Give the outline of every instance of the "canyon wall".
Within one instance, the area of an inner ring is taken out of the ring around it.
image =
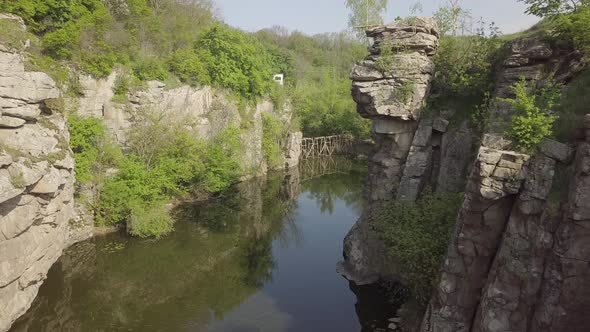
[[[270,99],[266,98],[252,106],[239,106],[236,98],[231,98],[229,92],[207,86],[200,87],[182,86],[169,88],[165,83],[158,81],[148,81],[145,86],[134,89],[124,96],[127,101],[114,101],[114,90],[118,77],[125,75],[116,70],[105,79],[97,79],[84,74],[80,75],[81,97],[67,99],[68,108],[85,117],[94,117],[102,119],[115,142],[119,145],[125,147],[129,130],[148,116],[154,116],[164,123],[176,124],[181,123],[193,132],[199,138],[209,141],[226,128],[232,126],[240,128],[241,141],[244,145],[242,152],[242,164],[246,170],[255,172],[251,175],[263,175],[267,169],[262,150],[263,123],[262,118],[263,114],[271,114],[285,124],[290,133],[285,144],[284,166],[293,167],[298,164],[302,133],[290,129],[293,113],[289,104],[285,104],[281,109],[277,109]]]
[[[438,36],[434,22],[420,18],[409,21],[399,21],[366,31],[374,43],[368,48],[371,54],[351,71],[352,95],[358,106],[359,115],[372,119],[376,151],[369,159],[370,172],[366,189],[370,206],[344,240],[344,260],[337,269],[349,279],[361,284],[396,278],[396,265],[388,256],[372,226],[372,214],[389,201],[396,200],[414,201],[427,186],[439,192],[466,192],[439,281],[420,329],[425,332],[584,331],[590,324],[587,314],[590,310],[590,257],[588,225],[590,199],[588,178],[590,119],[587,115],[577,141],[566,144],[547,139],[531,154],[518,152],[513,143],[502,136],[514,111],[502,98],[515,98],[511,86],[524,79],[529,87],[542,87],[549,82],[568,84],[583,67],[582,56],[579,52],[553,45],[538,37],[521,38],[508,42],[503,62],[497,67],[495,87],[484,133],[477,133],[468,119],[457,122],[452,111],[444,110],[436,116],[420,113],[435,71],[431,56],[436,53]]]
[[[423,323],[422,331],[442,332],[461,331],[495,332],[504,331],[585,331],[590,324],[590,319],[587,314],[590,310],[590,259],[588,223],[590,219],[590,114],[585,117],[584,136],[576,145],[575,151],[567,145],[549,140],[543,142],[533,157],[511,151],[510,142],[496,136],[486,136],[467,186],[465,198],[443,267],[443,272]],[[563,191],[564,181],[554,176],[558,167],[571,170],[564,204],[559,204],[558,197],[552,197],[552,193],[559,194]]]
[[[0,123],[0,331],[6,331],[15,319],[26,312],[33,300],[50,267],[59,258],[66,247],[91,235],[91,227],[78,217],[74,203],[74,160],[69,147],[69,135],[64,116],[51,110],[52,102],[61,95],[52,78],[44,73],[26,71],[25,60],[17,49],[0,44],[0,104],[1,108]],[[8,21],[22,31],[26,30],[21,18],[9,15],[0,15],[0,19]]]
[[[568,145],[547,139],[530,155],[515,152],[515,147],[500,135],[514,111],[508,104],[499,100],[490,110],[490,121],[477,158],[465,191],[465,197],[443,266],[440,281],[426,313],[421,330],[434,332],[475,331],[495,332],[504,331],[584,331],[590,323],[586,313],[590,308],[590,288],[588,264],[589,259],[586,211],[590,208],[588,196],[588,115],[577,141]],[[580,53],[553,47],[537,37],[513,40],[509,46],[509,51],[498,73],[494,98],[513,98],[511,86],[523,78],[529,86],[543,86],[546,82],[553,81],[566,84],[582,67]]]

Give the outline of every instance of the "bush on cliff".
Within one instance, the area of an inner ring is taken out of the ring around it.
[[[68,118],[68,125],[70,133],[70,147],[74,153],[76,165],[76,179],[81,183],[93,181],[100,183],[98,178],[109,168],[115,167],[122,158],[121,152],[112,142],[106,132],[106,128],[101,120],[96,118],[82,118],[76,115],[70,115]]]
[[[412,291],[412,295],[420,302],[425,304],[429,300],[433,288],[438,280],[439,270],[444,259],[450,238],[452,229],[456,222],[458,210],[462,201],[462,194],[444,194],[427,191],[415,202],[404,202],[396,201],[381,208],[376,215],[376,227],[392,259],[398,263],[400,268],[399,274]]]
[[[530,151],[540,144],[543,138],[551,136],[553,132],[553,123],[559,118],[551,113],[561,97],[561,86],[557,85],[549,84],[540,89],[535,89],[531,93],[524,78],[512,87],[515,95],[515,99],[501,99],[506,102],[515,110],[516,114],[512,117],[508,135],[517,142],[518,146],[526,151]]]

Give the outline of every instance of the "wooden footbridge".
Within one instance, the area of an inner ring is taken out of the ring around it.
[[[301,159],[306,159],[325,156],[329,156],[346,153],[353,143],[353,136],[349,135],[335,135],[333,136],[329,136],[310,138],[303,138],[302,143]]]

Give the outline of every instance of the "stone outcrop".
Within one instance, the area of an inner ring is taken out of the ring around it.
[[[513,98],[515,93],[511,90],[513,85],[523,79],[527,82],[528,86],[543,86],[548,80],[559,83],[567,83],[583,66],[582,54],[577,51],[553,47],[547,41],[537,37],[516,39],[510,43],[507,55],[496,77],[494,97],[499,98]],[[490,110],[490,120],[488,132],[503,132],[503,124],[509,120],[513,111],[506,102],[498,102]]]
[[[429,57],[436,52],[436,28],[425,19],[418,19],[416,27],[409,27],[402,21],[367,31],[376,43],[369,48],[371,54],[352,70],[352,94],[361,115],[372,120],[376,151],[369,159],[370,171],[366,192],[371,205],[343,242],[345,260],[337,269],[348,278],[361,284],[395,278],[395,267],[372,228],[370,214],[391,199],[414,201],[428,185],[439,192],[465,192],[465,197],[442,270],[442,275],[423,321],[422,331],[436,332],[477,331],[583,331],[590,323],[583,313],[589,311],[588,258],[588,218],[590,199],[588,192],[588,123],[581,129],[573,163],[574,148],[546,138],[533,155],[515,152],[511,142],[496,134],[487,134],[479,138],[468,121],[449,123],[456,110],[441,109],[437,117],[420,115],[421,103],[427,95],[434,70]],[[498,100],[489,111],[489,123],[485,133],[502,133],[514,111],[502,98],[514,98],[511,87],[523,77],[530,86],[542,87],[548,80],[566,84],[582,67],[581,53],[570,50],[561,49],[538,38],[523,38],[511,42],[505,60],[498,69],[493,99]],[[555,178],[555,172],[571,169],[569,196],[561,208],[554,200],[564,180]]]
[[[289,169],[298,166],[302,151],[302,147],[303,133],[301,132],[294,132],[289,134],[286,145],[285,154],[285,168]]]
[[[393,198],[401,180],[405,161],[409,153],[420,116],[420,110],[429,92],[434,73],[434,65],[430,56],[434,55],[438,46],[438,34],[434,20],[421,18],[411,22],[399,21],[367,31],[367,36],[373,38],[374,43],[369,49],[371,54],[364,60],[355,66],[351,73],[353,98],[357,104],[358,113],[373,120],[373,136],[376,143],[376,150],[369,160],[370,177],[367,191],[371,201],[387,200]]]
[[[45,103],[61,96],[52,78],[43,73],[26,71],[23,56],[17,51],[0,45],[0,261],[0,331],[6,331],[15,319],[28,309],[52,264],[61,256],[62,251],[74,241],[83,239],[88,229],[76,216],[74,205],[74,161],[69,146],[69,135],[63,115],[49,111]],[[22,19],[9,15],[1,15],[0,19],[10,21],[24,31],[25,27]]]
[[[420,122],[420,111],[429,92],[434,73],[434,65],[431,57],[435,54],[438,47],[438,32],[434,20],[427,18],[418,18],[410,22],[398,21],[368,30],[366,35],[375,41],[369,48],[370,54],[361,62],[354,67],[351,73],[353,98],[357,104],[357,111],[361,116],[371,119],[373,124],[372,135],[376,144],[369,158],[369,172],[366,196],[374,206],[395,198],[401,183],[404,188],[399,194],[410,195],[423,185],[421,176],[427,172],[427,165],[431,158],[433,149],[430,139],[434,131],[432,122]],[[370,283],[390,274],[395,270],[388,261],[385,249],[372,228],[370,212],[366,212],[360,219],[347,236],[344,242],[344,251],[345,261],[339,264],[338,271],[358,284]],[[445,130],[444,122],[437,122],[438,129]],[[410,183],[416,188],[407,188]],[[368,207],[367,211],[376,210]]]

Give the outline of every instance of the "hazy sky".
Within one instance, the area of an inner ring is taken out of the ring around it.
[[[215,0],[226,23],[248,31],[253,31],[278,25],[286,27],[290,30],[297,30],[310,34],[325,32],[336,32],[346,29],[348,12],[344,4],[345,0]],[[516,0],[463,0],[463,8],[470,9],[474,18],[483,17],[486,22],[495,21],[503,33],[513,33],[527,28],[534,24],[538,19],[524,14],[524,6]],[[413,0],[389,0],[389,11],[384,17],[387,22],[391,21],[397,16],[408,16],[410,5],[417,2]],[[422,15],[431,15],[444,0],[421,0],[424,10]]]

